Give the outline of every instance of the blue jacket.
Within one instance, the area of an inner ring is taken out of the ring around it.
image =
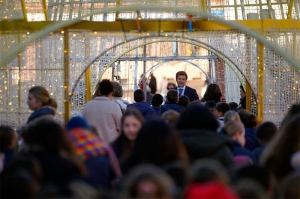
[[[246,141],[245,146],[244,148],[249,149],[247,150],[253,151],[260,146],[258,139],[256,135],[256,129],[247,127],[245,129],[245,137]]]
[[[168,110],[174,110],[180,113],[180,112],[185,108],[177,104],[171,104],[167,103],[163,105],[162,105],[161,109],[161,113],[163,113],[167,111]]]
[[[153,111],[154,110],[157,115],[157,116],[161,116],[162,112],[161,114],[161,108],[154,107],[152,106]]]
[[[148,102],[136,102],[138,103],[134,103],[127,106],[127,108],[131,108],[133,107],[137,109],[141,112],[145,119],[146,120],[157,119],[158,117],[158,116],[154,110],[153,109]]]
[[[266,147],[266,145],[263,146],[261,146],[256,149],[252,152],[253,157],[253,161],[255,165],[256,163],[258,166],[260,158]]]
[[[234,157],[242,155],[244,155],[249,156],[253,161],[253,156],[251,152],[251,151],[248,150],[244,148],[243,149],[240,143],[234,140],[232,140],[233,148],[233,153]]]

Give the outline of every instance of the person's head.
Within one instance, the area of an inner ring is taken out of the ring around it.
[[[140,129],[143,123],[144,119],[142,115],[139,111],[134,108],[128,108],[123,115],[121,122],[122,126],[122,134],[130,141],[131,141],[135,140]]]
[[[290,121],[295,117],[300,115],[300,103],[296,104],[293,104],[289,109],[281,124],[280,128],[284,126],[284,125]]]
[[[216,84],[212,83],[208,85],[204,95],[203,98],[206,101],[212,100],[216,103],[220,102],[220,100],[222,96],[221,90],[219,86]]]
[[[174,133],[172,132],[171,127],[164,122],[159,120],[152,120],[145,123],[142,127],[138,133],[132,152],[128,159],[130,167],[143,163],[150,163],[159,166],[173,162],[179,158],[179,149],[176,143],[177,141]]]
[[[278,129],[274,123],[272,122],[265,122],[261,124],[257,127],[256,134],[258,138],[261,145],[264,145],[271,141],[276,134],[278,130]]]
[[[51,103],[52,105],[52,100],[54,100],[50,97],[49,93],[44,87],[40,86],[35,86],[30,89],[28,94],[27,103],[29,107],[29,109],[34,111],[44,106],[50,106]]]
[[[294,172],[288,175],[284,181],[283,184],[282,188],[279,193],[279,197],[282,198],[291,198],[289,199],[296,198],[300,198],[300,192],[299,188],[300,182],[300,172],[298,171],[299,172]]]
[[[283,126],[280,130],[276,135],[272,141],[265,150],[261,157],[262,163],[271,173],[277,180],[282,180],[287,174],[293,170],[290,160],[292,156],[295,152],[300,150],[300,144],[299,146],[300,140],[300,116],[297,116]]]
[[[234,184],[238,182],[240,180],[252,180],[260,184],[265,191],[267,191],[270,187],[270,178],[269,173],[267,169],[261,166],[255,165],[247,165],[239,168],[234,172],[232,176],[232,180]]]
[[[176,86],[176,84],[172,82],[168,82],[167,86],[167,90],[170,90],[175,88]]]
[[[160,108],[163,102],[163,96],[160,94],[154,94],[151,101],[152,106],[155,107]]]
[[[180,71],[176,73],[176,81],[178,86],[180,87],[184,87],[186,84],[188,78],[187,73],[183,71]]]
[[[97,92],[98,92],[98,96],[105,96],[112,100],[114,91],[114,86],[110,80],[106,79],[102,80],[99,84]]]
[[[67,122],[66,129],[68,132],[76,128],[81,128],[86,130],[90,130],[90,127],[88,123],[85,118],[84,118],[80,116],[77,116],[73,117]]]
[[[190,102],[190,99],[185,95],[183,95],[180,97],[179,98],[178,104],[186,108],[187,108]]]
[[[252,128],[256,128],[257,124],[258,124],[257,117],[251,112],[247,110],[243,109],[242,109],[238,111],[238,113],[242,122],[243,123],[245,127]]]
[[[178,120],[180,116],[180,115],[177,111],[173,110],[169,110],[165,111],[161,116],[161,119],[167,123],[173,125],[175,125]]]
[[[114,92],[113,97],[122,97],[123,96],[123,92],[122,85],[117,82],[112,82],[112,83],[114,87]]]
[[[134,91],[134,101],[137,102],[141,102],[145,101],[145,95],[143,91],[144,90],[138,89]]]
[[[223,102],[218,102],[216,105],[216,110],[217,110],[216,112],[217,118],[224,117],[224,116],[228,110],[229,111],[230,111],[230,107],[227,103]]]
[[[215,117],[208,108],[200,104],[194,103],[196,104],[191,105],[185,110],[182,112],[178,121],[176,127],[178,130],[191,129],[204,129],[209,130],[215,132],[217,132],[217,127],[218,129],[219,124]]]
[[[245,129],[243,125],[243,124],[236,122],[232,121],[228,121],[224,126],[225,133],[232,139],[240,143],[243,148],[245,145],[246,140],[245,139]]]
[[[216,113],[217,115],[216,108],[216,103],[212,100],[208,101],[207,101],[204,106],[208,108],[212,113],[213,115],[217,116]]]
[[[208,183],[213,181],[217,181],[225,185],[229,185],[229,177],[226,170],[225,169],[218,161],[211,159],[201,159],[196,161],[196,162],[192,164],[188,171],[187,178],[187,182],[188,184],[193,183]]]
[[[130,172],[124,180],[122,188],[123,188],[121,198],[158,198],[171,199],[173,194],[171,190],[174,188],[174,184],[172,180],[164,171],[159,168],[149,164],[143,164],[136,167],[132,170]]]
[[[26,131],[22,135],[24,141],[29,147],[31,149],[38,148],[42,150],[46,153],[50,153],[57,156],[65,157],[72,161],[85,176],[86,170],[76,155],[74,146],[72,144],[67,134],[64,129],[61,125],[54,121],[45,119],[41,119],[33,125],[29,126]]]
[[[239,105],[235,102],[232,102],[228,103],[230,107],[231,110],[235,110],[238,106]]]
[[[15,131],[9,126],[0,126],[0,151],[5,148],[14,148],[16,146],[17,142],[17,135]]]
[[[241,84],[240,86],[240,94],[241,98],[245,97],[246,95],[246,93],[243,86]]]
[[[242,123],[239,115],[236,111],[227,111],[224,116],[224,124],[225,124],[230,121],[234,121],[240,123]]]
[[[167,93],[167,102],[171,104],[175,104],[179,102],[178,101],[179,99],[177,90],[169,90]]]

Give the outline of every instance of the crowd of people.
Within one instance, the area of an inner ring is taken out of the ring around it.
[[[235,199],[240,198],[300,198],[300,104],[293,104],[279,127],[268,121],[259,122],[253,113],[245,109],[244,96],[242,96],[242,104],[227,103],[218,85],[209,84],[203,98],[200,100],[196,90],[185,85],[189,76],[183,71],[179,71],[176,75],[177,85],[166,84],[166,102],[161,94],[155,93],[150,102],[146,102],[146,96],[142,88],[134,91],[134,104],[122,99],[123,92],[121,84],[104,79],[98,85],[93,99],[84,105],[82,116],[72,117],[65,125],[55,121],[54,117],[57,104],[44,87],[36,86],[29,90],[27,102],[29,109],[33,111],[25,125],[15,130],[8,126],[0,126],[0,198],[163,198],[167,199],[176,198],[192,199],[197,198]]]

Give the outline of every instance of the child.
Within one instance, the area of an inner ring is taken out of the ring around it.
[[[16,133],[11,127],[7,126],[0,126],[0,152],[4,154],[5,155],[3,163],[5,168],[8,162],[14,157],[15,153],[15,148],[17,144],[17,135]]]

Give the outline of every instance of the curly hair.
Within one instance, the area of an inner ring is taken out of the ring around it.
[[[112,82],[112,83],[114,86],[114,97],[122,97],[123,96],[123,92],[122,85],[117,82]]]
[[[223,96],[221,92],[221,90],[219,86],[216,84],[213,83],[209,84],[203,97],[204,101],[208,101],[213,100],[215,103],[220,102],[220,98]]]

